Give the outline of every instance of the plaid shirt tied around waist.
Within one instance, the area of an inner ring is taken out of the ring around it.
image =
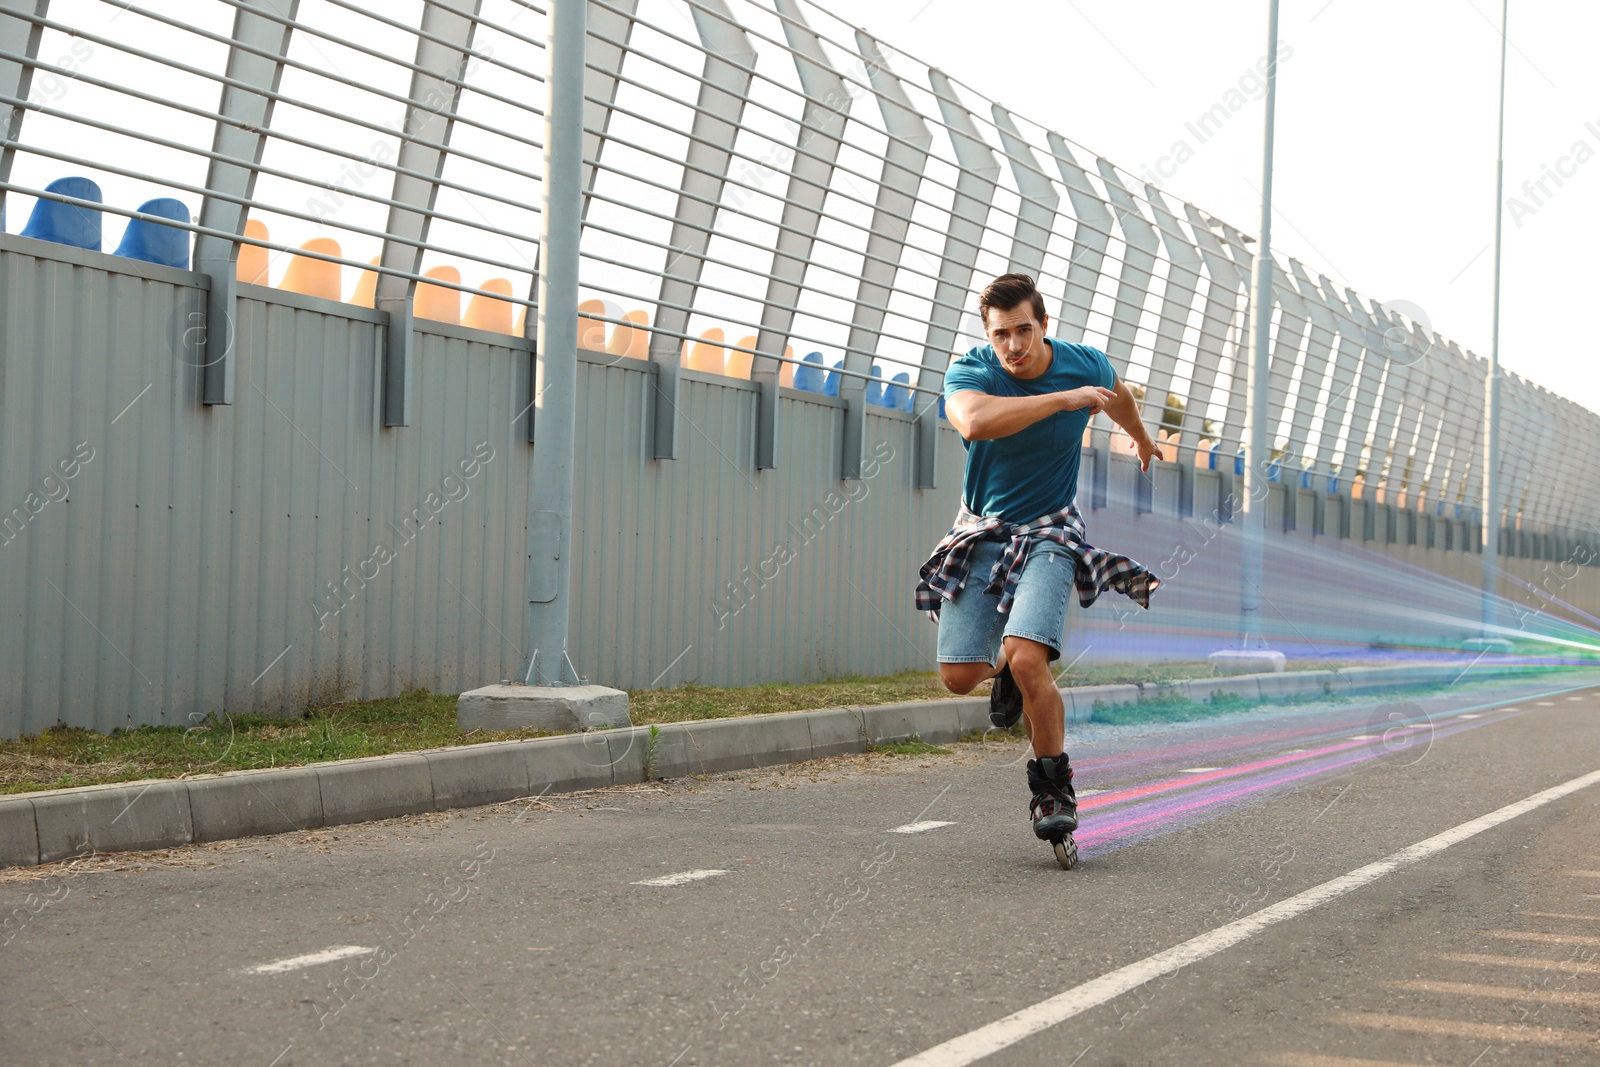
[[[941,540],[921,570],[916,592],[916,607],[935,620],[944,600],[954,599],[970,578],[972,552],[984,540],[1005,540],[1006,549],[989,574],[984,593],[999,596],[998,612],[1008,614],[1021,576],[1035,541],[1050,540],[1063,546],[1075,557],[1075,582],[1082,607],[1087,608],[1108,588],[1124,594],[1148,610],[1150,595],[1161,585],[1160,579],[1133,559],[1095,548],[1086,542],[1084,521],[1074,505],[1021,524],[1009,524],[998,518],[975,515],[963,504],[953,529]]]

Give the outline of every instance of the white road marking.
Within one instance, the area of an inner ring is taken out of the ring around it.
[[[317,952],[283,959],[249,968],[246,973],[260,975],[283,973],[361,955],[367,955],[377,951],[374,947],[353,946],[338,946]]]
[[[1374,735],[1353,735],[1348,739],[1359,741],[1373,739]]]
[[[1181,769],[1178,773],[1185,774],[1192,774],[1207,773],[1220,769],[1216,767],[1196,767],[1194,768]]]
[[[729,873],[725,870],[699,869],[636,882],[631,884],[646,886],[672,887]]]
[[[1542,701],[1538,702],[1536,706],[1545,707],[1555,706],[1555,702]]]
[[[1569,701],[1581,701],[1583,698],[1579,696],[1570,696],[1566,699]]]
[[[1455,717],[1459,719],[1475,719],[1480,717],[1480,714],[1468,713],[1464,713]]]
[[[951,821],[924,820],[910,823],[890,829],[886,832],[902,834],[916,834],[955,824]]]
[[[1298,916],[1535,809],[1600,782],[1600,769],[1496,810],[1400,850],[1387,857],[1326,882],[1132,964],[1107,973],[1022,1010],[896,1063],[893,1067],[964,1067],[1165,975],[1172,975],[1186,965],[1197,963],[1250,938],[1273,925]]]
[[[1108,789],[1093,789],[1076,790],[1075,793],[1076,797],[1083,798],[1106,793]]]

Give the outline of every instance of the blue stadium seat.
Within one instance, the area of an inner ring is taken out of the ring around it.
[[[36,202],[22,236],[98,251],[102,248],[101,211],[48,199],[40,198]],[[83,177],[66,177],[54,181],[45,187],[47,191],[96,202],[102,202],[101,190],[95,182]]]
[[[813,351],[805,356],[803,360],[806,365],[797,367],[794,374],[793,387],[798,390],[820,393],[824,390],[823,358],[820,352]]]
[[[1234,468],[1234,472],[1235,476],[1243,476],[1244,472],[1244,462],[1245,450],[1242,446],[1237,453]]]
[[[938,417],[941,419],[946,419],[945,406],[945,397],[941,394],[938,399]]]
[[[870,372],[874,379],[879,379],[866,383],[865,398],[867,404],[873,406],[885,406],[884,386],[881,381],[883,372],[881,366],[874,365]]]
[[[129,221],[127,228],[115,252],[119,256],[185,269],[189,268],[189,235],[187,231],[144,220],[134,219]],[[151,199],[140,206],[139,212],[186,223],[190,221],[190,212],[183,202],[172,198]]]
[[[823,391],[826,396],[839,397],[841,375],[837,372],[842,366],[843,360],[834,363],[825,380]]]
[[[909,373],[903,371],[896,374],[892,379],[893,383],[885,387],[884,400],[884,405],[890,409],[911,412],[914,405],[914,394],[908,387],[910,380]]]

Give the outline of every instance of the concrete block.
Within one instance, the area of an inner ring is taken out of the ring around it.
[[[332,826],[347,823],[375,820],[434,810],[434,800],[429,763],[425,757],[417,754],[399,754],[323,764],[316,767],[321,792],[325,825]]]
[[[1194,700],[1207,701],[1218,695],[1239,697],[1248,700],[1258,700],[1262,698],[1262,688],[1257,675],[1240,675],[1195,680]]]
[[[32,801],[26,796],[0,797],[0,867],[35,865],[39,863],[39,852],[37,826]]]
[[[987,696],[979,698],[959,698],[949,701],[956,706],[960,734],[965,735],[975,730],[982,732],[993,728],[989,715],[989,705]],[[1068,717],[1070,721],[1070,704]]]
[[[496,731],[522,729],[564,732],[601,728],[617,728],[630,726],[628,696],[622,691],[594,685],[555,687],[512,685],[492,685],[463,693],[458,698],[457,716],[459,729]]]
[[[812,758],[863,752],[867,742],[863,732],[864,728],[862,715],[857,709],[836,708],[807,713],[812,747]]]
[[[420,753],[428,762],[434,801],[437,810],[493,804],[529,795],[528,762],[523,742],[513,741],[472,745]]]
[[[1359,667],[1349,667],[1336,670],[1333,685],[1334,692],[1360,692],[1394,684],[1388,680],[1390,676],[1385,668]]]
[[[1140,698],[1141,692],[1137,685],[1108,685],[1098,686],[1073,687],[1070,691],[1074,707],[1073,722],[1086,722],[1091,720],[1097,706],[1112,707],[1124,704],[1137,702]]]
[[[1278,679],[1282,695],[1313,696],[1329,693],[1336,675],[1333,670],[1291,671],[1280,675],[1258,677],[1263,693],[1267,692],[1268,681],[1269,677]]]
[[[1229,649],[1211,653],[1207,660],[1218,674],[1247,674],[1280,672],[1286,670],[1286,657],[1284,653],[1273,650],[1239,650]]]
[[[203,842],[288,832],[323,826],[321,787],[314,767],[237,772],[187,780],[195,841]]]
[[[614,767],[621,749],[613,750],[618,735],[632,734],[633,730],[615,731],[590,731],[581,735],[520,741],[515,744],[525,757],[528,780],[528,795],[538,795],[544,792],[567,792],[606,787],[616,783],[639,781],[639,775],[630,778],[616,775]]]
[[[96,851],[124,851],[157,849],[192,843],[193,831],[187,784],[181,781],[155,781],[46,792],[32,795],[38,834],[39,860],[46,863]]]
[[[956,741],[960,732],[960,716],[954,700],[895,703],[859,708],[867,734],[875,742],[903,740],[916,733],[926,743],[941,744]]]
[[[1249,676],[1257,685],[1261,699],[1270,700],[1288,696],[1297,696],[1301,693],[1309,690],[1305,688],[1299,676],[1301,672],[1285,672]]]
[[[810,760],[812,751],[811,734],[803,713],[797,714],[767,715],[669,726],[661,728],[652,765],[652,776],[659,778],[712,773]]]

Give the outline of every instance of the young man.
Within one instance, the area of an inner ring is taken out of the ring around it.
[[[1092,415],[1102,410],[1128,434],[1146,472],[1152,458],[1164,458],[1142,423],[1135,398],[1099,349],[1050,339],[1042,298],[1030,276],[1009,273],[993,280],[980,296],[979,309],[989,341],[953,361],[943,381],[947,418],[961,435],[967,452],[961,514],[921,571],[916,602],[939,622],[937,645],[942,681],[951,692],[964,694],[991,677],[990,715],[996,726],[1007,729],[1024,715],[1034,754],[1027,767],[1034,832],[1042,839],[1059,842],[1079,825],[1071,769],[1064,747],[1064,707],[1049,664],[1059,658],[1068,598],[1075,587],[1085,608],[1108,587],[1146,606],[1159,580],[1134,561],[1089,547],[1075,500],[1083,433]]]

